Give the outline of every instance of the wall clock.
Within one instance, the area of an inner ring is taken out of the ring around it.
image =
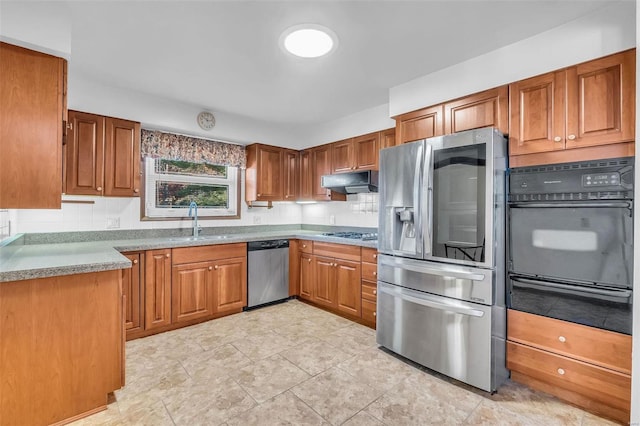
[[[212,130],[215,125],[215,118],[214,116],[211,112],[203,111],[199,113],[197,117],[197,121],[200,127],[205,130]]]

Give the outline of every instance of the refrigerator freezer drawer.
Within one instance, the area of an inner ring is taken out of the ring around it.
[[[489,392],[494,391],[496,384],[493,377],[492,358],[492,307],[423,293],[378,281],[377,324],[377,343],[426,367]]]

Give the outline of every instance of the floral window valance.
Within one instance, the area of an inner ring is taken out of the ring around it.
[[[142,129],[141,134],[141,153],[142,157],[160,158],[171,160],[176,160],[223,165],[244,168],[246,167],[246,158],[244,146],[193,137],[158,131]]]

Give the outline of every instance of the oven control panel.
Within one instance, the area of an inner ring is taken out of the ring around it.
[[[611,172],[607,173],[582,174],[582,187],[585,188],[593,187],[612,186],[618,186],[620,183],[620,174],[617,172]]]

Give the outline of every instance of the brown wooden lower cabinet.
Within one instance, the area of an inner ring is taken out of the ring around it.
[[[372,248],[362,248],[362,280],[361,284],[362,304],[362,313],[361,317],[365,324],[375,329],[376,325],[377,295],[377,260],[378,254],[376,249]]]
[[[511,371],[512,380],[523,383],[531,387],[549,393],[601,416],[608,417],[620,422],[628,423],[630,414],[631,378],[630,374],[631,358],[631,336],[517,311],[509,310],[507,326],[507,366]]]
[[[69,422],[106,408],[108,394],[123,386],[123,302],[121,270],[106,271],[8,282],[3,282],[0,288],[0,425],[44,425]]]
[[[149,250],[145,254],[145,330],[149,330],[165,326],[171,324],[171,249]]]
[[[122,279],[123,293],[125,297],[125,328],[128,336],[140,331],[144,329],[144,319],[143,314],[144,310],[142,305],[143,301],[143,289],[141,285],[144,279],[142,273],[144,269],[142,265],[144,258],[144,252],[132,252],[130,253],[123,253],[132,263],[132,268],[122,269]]]
[[[213,313],[214,281],[214,274],[212,262],[197,262],[193,263],[172,266],[172,286],[171,290],[172,308],[172,323],[178,323],[209,316]]]
[[[313,256],[312,254],[301,252],[299,256],[300,256],[300,268],[299,266],[300,274],[300,292],[299,294],[300,298],[311,301],[313,298],[313,291],[315,279]]]
[[[336,306],[339,311],[358,317],[361,316],[361,263],[347,260],[335,259],[336,302]]]
[[[336,288],[337,286],[335,274],[335,259],[322,256],[314,256],[314,264],[315,286],[313,290],[313,301],[318,304],[331,308],[336,308]]]
[[[213,313],[231,312],[240,310],[247,305],[247,262],[246,257],[219,260],[214,262],[214,299]]]

